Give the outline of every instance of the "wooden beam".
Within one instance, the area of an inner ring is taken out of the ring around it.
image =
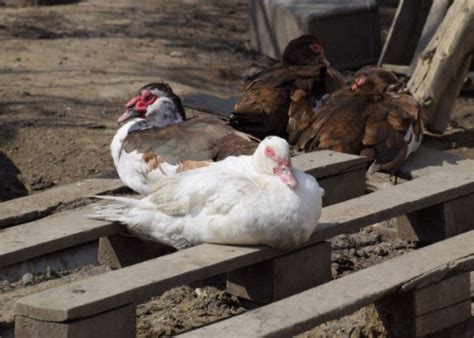
[[[381,264],[373,266],[274,303],[229,319],[181,335],[181,337],[222,337],[223,333],[229,336],[237,335],[241,337],[286,337],[293,336],[333,319],[339,318],[385,297],[395,293],[405,285],[415,280],[419,283],[425,278],[436,279],[442,279],[474,269],[474,230],[470,232],[392,259]]]
[[[192,248],[138,264],[52,290],[48,290],[23,298],[17,302],[15,310],[16,314],[41,320],[62,322],[90,316],[122,306],[130,302],[141,302],[170,288],[204,279],[216,275],[284,255],[289,252],[263,247],[251,247],[204,244]],[[474,192],[474,172],[472,168],[461,165],[447,172],[439,172],[384,190],[324,208],[320,222],[310,241],[303,246],[308,246],[340,234],[358,230],[362,227],[400,215],[418,210]]]
[[[35,194],[0,203],[0,229],[18,224],[27,222],[44,217],[53,213],[61,207],[65,207],[73,204],[77,206],[87,204],[87,200],[95,195],[123,191],[127,190],[121,181],[117,179],[92,178],[66,185],[57,187]]]

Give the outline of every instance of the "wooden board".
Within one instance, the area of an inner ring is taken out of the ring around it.
[[[92,207],[86,207],[71,211],[59,213],[43,219],[28,223],[23,224],[3,230],[0,237],[0,268],[36,257],[91,241],[97,239],[102,236],[106,236],[120,231],[124,228],[117,223],[88,219],[86,215],[92,213]]]
[[[264,247],[251,247],[204,244],[192,248],[75,283],[68,286],[31,295],[18,301],[16,307],[17,314],[43,320],[60,322],[93,315],[133,302],[138,303],[173,287],[201,280],[212,276],[283,255],[288,252]],[[324,240],[339,234],[357,230],[365,226],[393,217],[421,209],[474,192],[474,172],[468,168],[461,166],[447,172],[440,172],[411,181],[386,190],[377,192],[324,208],[320,223],[310,241],[303,246]]]
[[[464,234],[395,258],[381,264],[373,266],[274,303],[221,322],[181,335],[183,337],[217,337],[238,335],[240,337],[289,337],[310,329],[329,320],[339,318],[395,292],[405,284],[415,279],[420,280],[420,276],[443,278],[448,273],[454,274],[474,269],[474,230]]]
[[[410,156],[400,169],[397,174],[405,179],[411,179],[428,175],[440,171],[446,171],[461,165],[470,166],[474,171],[474,160],[468,159],[446,152],[423,146],[421,146],[420,149]]]
[[[51,214],[61,208],[82,203],[90,197],[95,195],[127,190],[121,181],[117,179],[93,178],[66,185],[57,187],[35,194],[0,203],[0,229],[10,226],[34,220]]]
[[[184,96],[183,100],[183,104],[185,108],[190,108],[208,113],[225,118],[229,118],[231,113],[234,111],[234,107],[237,102],[239,98],[237,97],[230,97],[226,99],[221,98],[216,96],[205,94],[193,94]]]

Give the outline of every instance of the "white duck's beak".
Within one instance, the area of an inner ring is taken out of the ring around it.
[[[280,177],[284,183],[292,189],[296,189],[298,185],[298,183],[293,174],[291,169],[288,165],[282,164],[279,165],[274,169],[274,173]]]
[[[118,123],[121,124],[127,121],[132,118],[141,117],[141,116],[134,107],[128,109],[123,113],[122,113],[118,119]]]

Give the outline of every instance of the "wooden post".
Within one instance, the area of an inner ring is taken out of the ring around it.
[[[474,228],[471,215],[471,209],[474,205],[474,194],[469,194],[446,202],[429,207],[425,209],[402,216],[398,218],[398,229],[400,237],[409,240],[419,241],[426,244],[433,243],[468,231]]]
[[[428,118],[427,128],[434,132],[443,132],[449,121],[449,114],[455,99],[458,95],[468,71],[466,65],[470,60],[468,56],[474,51],[474,8],[474,2],[470,0],[455,0],[449,9],[443,21],[423,53],[419,56],[417,65],[409,82],[408,86],[411,92],[425,108]]]
[[[176,249],[155,242],[142,240],[138,237],[127,234],[115,234],[107,237],[101,237],[99,240],[98,257],[97,259],[99,263],[107,265],[114,269],[122,268],[134,264],[165,255],[176,251]]]
[[[136,334],[136,306],[131,304],[97,315],[82,319],[75,320],[68,322],[47,322],[23,316],[15,316],[15,337],[22,338],[41,338],[45,337],[52,338],[114,338],[134,338]]]
[[[386,327],[390,332],[390,336],[399,337],[420,337],[435,333],[447,329],[471,318],[470,283],[469,273],[464,273],[438,282],[426,287],[420,288],[404,294],[397,293],[377,303],[376,306]],[[456,337],[463,338],[462,334]]]
[[[331,280],[331,245],[327,242],[320,242],[292,253],[267,261],[255,264],[251,266],[238,269],[227,273],[227,291],[239,297],[263,303],[269,303],[284,298],[311,288]]]

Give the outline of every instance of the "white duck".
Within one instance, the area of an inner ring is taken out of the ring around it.
[[[201,168],[162,178],[156,186],[154,192],[141,200],[120,197],[104,196],[99,197],[119,202],[120,204],[101,206],[89,217],[121,222],[128,225],[129,229],[142,237],[149,238],[180,249],[205,242],[214,243],[244,245],[267,245],[279,248],[290,248],[301,244],[308,240],[316,227],[321,213],[323,189],[320,188],[315,178],[291,167],[289,147],[286,140],[271,135],[262,141],[252,156],[230,157]]]

